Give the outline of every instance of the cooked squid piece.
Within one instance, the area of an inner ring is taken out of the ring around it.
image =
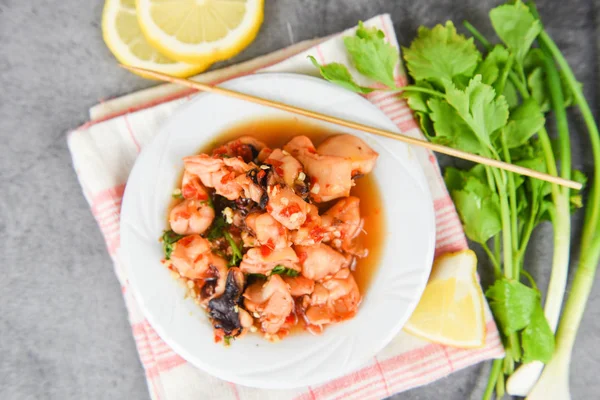
[[[292,312],[294,306],[294,302],[288,286],[279,275],[271,275],[266,282],[259,281],[249,286],[244,293],[244,302],[245,308],[257,318],[259,319],[261,330],[265,333],[270,335],[275,334],[280,330],[285,323],[287,318]]]
[[[288,153],[280,149],[275,149],[270,154],[266,160],[264,160],[264,164],[272,165],[273,169],[288,187],[294,188],[295,185],[304,180],[299,179],[303,170],[302,164],[296,159]]]
[[[305,313],[308,322],[313,325],[322,325],[339,322],[353,317],[356,313],[359,305],[362,299],[357,285],[349,269],[345,268],[337,272],[333,277],[315,285],[314,291],[310,296]]]
[[[307,175],[311,177],[310,195],[317,202],[324,202],[349,195],[352,185],[352,163],[350,159],[345,157],[323,155],[319,154],[309,138],[305,136],[297,136],[284,146],[284,149],[301,162]]]
[[[190,173],[199,177],[202,183],[207,187],[215,189],[216,194],[220,195],[230,200],[235,200],[239,198],[244,190],[240,183],[236,181],[236,178],[244,174],[252,168],[240,158],[225,158],[211,157],[205,154],[201,154],[196,156],[184,157],[184,168]]]
[[[220,337],[227,336],[236,337],[242,334],[253,325],[253,318],[241,307],[242,301],[242,295],[245,284],[245,278],[243,273],[238,268],[234,267],[228,270],[225,287],[223,293],[209,301],[208,305],[208,309],[215,331],[215,336]]]
[[[181,235],[200,234],[204,233],[209,228],[213,221],[215,216],[214,210],[207,201],[204,201],[192,199],[185,199],[171,210],[169,217],[169,222],[172,230],[176,233]]]
[[[227,271],[227,262],[222,258],[212,253],[210,242],[198,235],[190,235],[183,238],[177,242],[171,255],[171,261],[172,267],[176,269],[181,276],[195,281],[200,290],[200,299],[204,302],[223,293]]]
[[[366,174],[371,172],[374,167],[379,154],[371,148],[361,139],[353,135],[345,134],[330,137],[324,140],[316,149],[317,153],[326,156],[337,156],[349,158],[352,165],[352,177]]]
[[[291,188],[279,185],[274,185],[269,187],[268,194],[269,198],[266,209],[272,217],[288,229],[293,230],[297,229],[304,224],[310,211],[310,205],[297,195],[294,192]]]
[[[348,266],[348,259],[342,254],[322,243],[314,246],[294,246],[302,269],[302,275],[307,278],[317,281],[337,272],[342,268]]]
[[[359,257],[365,257],[368,253],[368,249],[365,249],[356,238],[363,232],[364,220],[360,214],[360,199],[350,195],[349,197],[339,200],[336,204],[326,211],[322,217],[322,227],[326,232],[324,242],[329,242],[331,246],[337,249]]]
[[[288,230],[268,213],[252,213],[246,217],[245,222],[246,226],[251,230],[259,244],[270,247],[274,250],[289,247],[291,243],[288,239]]]
[[[229,142],[213,150],[212,155],[220,157],[240,157],[244,162],[248,163],[254,160],[262,149],[266,147],[264,143],[250,136],[243,136],[239,138]]]
[[[205,186],[201,182],[199,176],[193,174],[188,171],[184,171],[182,179],[181,189],[181,193],[185,200],[186,199],[198,200],[203,201],[208,200],[209,194]]]
[[[244,256],[240,265],[240,269],[245,273],[266,275],[270,274],[273,269],[274,268],[279,265],[296,271],[300,271],[300,268],[298,264],[299,260],[295,252],[290,246],[282,249],[272,249],[265,245],[260,246],[262,247],[249,249]]]
[[[315,285],[314,281],[303,276],[292,277],[288,276],[284,276],[283,279],[285,283],[289,285],[291,295],[294,297],[297,297],[310,294],[313,292]]]

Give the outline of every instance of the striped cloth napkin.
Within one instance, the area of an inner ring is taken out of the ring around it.
[[[153,400],[214,399],[378,399],[437,380],[453,372],[484,360],[503,356],[503,350],[495,324],[486,304],[487,339],[485,347],[472,350],[453,348],[427,342],[402,332],[391,343],[359,370],[324,384],[290,390],[266,390],[244,387],[220,380],[196,368],[176,354],[155,332],[144,317],[129,287],[127,269],[119,254],[119,218],[123,191],[130,171],[140,150],[154,138],[163,122],[182,104],[190,100],[192,92],[173,85],[160,85],[153,88],[99,104],[90,110],[91,121],[69,133],[68,142],[76,172],[86,198],[105,238],[116,272],[120,281],[139,355],[146,374],[150,395]],[[314,55],[320,63],[339,62],[347,65],[361,85],[373,84],[359,75],[350,65],[343,46],[342,35],[354,34],[352,29],[327,38],[299,43],[289,48],[234,66],[210,72],[193,78],[205,82],[216,83],[254,72],[281,71],[316,75],[317,71],[307,59],[307,55]],[[427,150],[414,148],[427,178],[435,204],[437,231],[436,255],[468,248],[458,216],[444,184],[435,156]],[[385,112],[398,126],[405,135],[423,137],[406,103],[393,94],[375,91],[366,97]],[[399,49],[394,30],[389,15],[380,15],[366,22],[366,26],[375,26],[384,32],[389,42]],[[406,74],[400,65],[396,72],[398,85],[406,84]]]

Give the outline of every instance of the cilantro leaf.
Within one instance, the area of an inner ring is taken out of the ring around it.
[[[550,102],[545,85],[544,79],[544,75],[541,67],[537,67],[530,72],[527,78],[527,85],[530,91],[532,96],[538,104],[541,111],[546,112],[550,110]]]
[[[536,100],[530,97],[530,98],[524,100],[522,104],[513,110],[510,114],[508,122],[504,130],[504,134],[506,138],[507,146],[510,148],[518,147],[524,144],[545,125],[545,119]]]
[[[485,166],[481,164],[477,164],[469,170],[463,170],[452,167],[445,168],[444,177],[445,182],[448,190],[451,192],[455,190],[462,190],[465,186],[468,177],[472,176],[476,178],[482,182],[486,182],[486,177]]]
[[[506,335],[517,332],[530,324],[534,312],[540,301],[540,296],[537,291],[528,287],[521,283],[514,280],[500,279],[495,282],[485,293],[495,317],[501,328]]]
[[[542,30],[542,24],[531,13],[528,7],[524,5],[520,0],[513,4],[507,4],[499,6],[491,10],[489,14],[492,24],[498,36],[515,55],[518,62],[523,62],[523,61],[533,42]]]
[[[476,75],[469,83],[468,87],[464,91],[456,88],[452,83],[446,82],[446,101],[455,108],[459,115],[471,129],[480,142],[489,149],[493,150],[491,139],[493,133],[505,125],[509,115],[507,103],[503,96],[496,97],[495,91],[491,86],[481,82],[481,75]]]
[[[415,81],[426,80],[443,87],[444,81],[452,81],[459,77],[471,77],[481,57],[480,53],[475,46],[472,38],[466,39],[463,35],[457,34],[455,27],[452,22],[448,21],[445,26],[437,24],[432,30],[422,26],[418,28],[418,35],[409,48],[403,48],[404,56],[408,70]]]
[[[509,107],[509,109],[512,109],[516,107],[519,103],[519,96],[517,92],[517,90],[514,85],[509,79],[505,82],[503,94]]]
[[[509,53],[503,46],[497,45],[490,51],[482,62],[478,66],[474,74],[482,74],[482,82],[489,85],[494,85],[500,76],[503,66],[508,61]]]
[[[467,237],[472,240],[479,243],[484,243],[491,238],[500,232],[502,228],[500,202],[498,193],[492,191],[486,183],[475,176],[470,174],[466,176],[464,185],[462,189],[452,191],[451,195],[462,221]]]
[[[353,65],[360,73],[372,79],[382,83],[391,88],[396,88],[394,77],[394,70],[399,60],[399,55],[397,49],[385,41],[383,33],[375,28],[365,28],[361,20],[355,36],[349,36],[344,38],[344,44],[350,56]]]
[[[164,231],[162,238],[163,248],[165,255],[165,260],[170,260],[171,255],[174,249],[174,243],[175,243],[184,237],[184,235],[180,235],[171,230],[167,231]]]
[[[433,142],[449,146],[458,149],[473,153],[480,154],[482,149],[478,139],[466,122],[460,117],[455,109],[445,101],[437,98],[432,98],[427,103],[431,111],[430,117],[433,122],[435,132],[435,136],[428,138]]]
[[[544,314],[540,301],[538,300],[531,315],[529,323],[521,333],[521,342],[523,349],[523,363],[526,363],[537,360],[546,363],[550,361],[554,352],[555,346],[555,339],[552,331]]]
[[[227,225],[225,219],[221,216],[215,218],[206,236],[207,240],[215,240],[224,236],[224,231]]]
[[[276,274],[282,275],[286,275],[291,277],[295,277],[299,275],[299,271],[289,268],[288,268],[282,265],[276,265],[272,270],[269,275],[278,275]]]
[[[242,259],[243,257],[241,249],[239,247],[229,232],[225,231],[222,233],[229,244],[232,250],[232,254],[231,259],[229,263],[230,266],[237,266]]]
[[[359,93],[368,93],[374,90],[370,88],[359,86],[354,80],[347,68],[343,64],[337,63],[331,63],[321,66],[313,56],[308,56],[314,66],[318,68],[322,77],[331,82],[352,91]]]
[[[427,105],[427,101],[431,96],[425,93],[416,91],[402,91],[402,97],[406,99],[409,106],[413,111],[417,112],[419,111],[427,113],[430,111]],[[433,89],[433,87],[423,80],[422,82],[416,82],[414,86],[421,87],[429,89]]]

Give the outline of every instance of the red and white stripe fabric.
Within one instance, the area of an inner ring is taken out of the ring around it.
[[[145,370],[151,398],[155,400],[214,399],[307,399],[378,399],[428,383],[483,360],[500,357],[504,354],[496,326],[486,305],[485,313],[487,326],[486,344],[483,348],[470,350],[441,346],[413,337],[403,332],[361,369],[322,385],[291,390],[263,390],[239,386],[215,378],[187,363],[163,342],[144,317],[129,288],[126,269],[119,255],[119,219],[123,192],[129,173],[140,150],[153,139],[161,125],[179,105],[188,101],[193,96],[190,91],[171,85],[160,85],[154,88],[101,103],[90,110],[91,122],[69,133],[68,142],[76,172],[86,198],[105,238],[108,250],[114,262],[115,270],[121,284],[141,362]],[[340,62],[347,65],[361,85],[373,85],[350,66],[341,38],[345,34],[352,34],[350,30],[328,38],[304,42],[245,63],[201,75],[195,78],[201,81],[215,83],[254,72],[281,71],[311,74],[318,73],[305,57],[313,54],[321,63]],[[435,204],[437,231],[436,255],[468,248],[458,216],[444,184],[435,156],[425,149],[413,148],[425,172]],[[406,103],[395,95],[377,90],[366,97],[380,108],[397,124],[404,134],[423,137]],[[366,22],[366,26],[375,26],[384,31],[389,43],[399,48],[389,15],[380,15]],[[406,74],[400,64],[396,73],[398,84],[406,84]]]

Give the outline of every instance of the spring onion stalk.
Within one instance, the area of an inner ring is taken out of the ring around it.
[[[546,366],[540,378],[527,398],[533,400],[553,398],[570,399],[569,382],[569,369],[572,351],[577,332],[580,325],[587,300],[591,291],[597,267],[600,260],[600,235],[598,231],[600,223],[600,135],[592,113],[579,85],[573,73],[566,60],[554,42],[544,30],[539,37],[540,42],[552,56],[561,69],[574,98],[574,103],[578,106],[583,117],[589,134],[594,160],[594,179],[587,204],[581,243],[580,261],[573,281],[571,290],[565,305],[556,336],[556,349],[552,359]]]
[[[552,191],[552,196],[556,209],[551,218],[554,225],[554,243],[553,266],[544,309],[546,318],[552,331],[556,332],[567,281],[568,273],[571,228],[570,223],[570,211],[569,199],[570,191],[566,188],[560,188],[553,184]],[[564,100],[559,73],[546,49],[542,46],[545,51],[544,64],[552,107],[555,117],[558,134],[559,154],[561,178],[571,179],[571,158],[568,125]],[[518,367],[507,381],[507,391],[512,395],[526,396],[531,390],[541,374],[544,364],[538,360]],[[550,147],[549,138],[543,134],[540,138],[544,147]],[[553,161],[548,167],[557,172]]]

